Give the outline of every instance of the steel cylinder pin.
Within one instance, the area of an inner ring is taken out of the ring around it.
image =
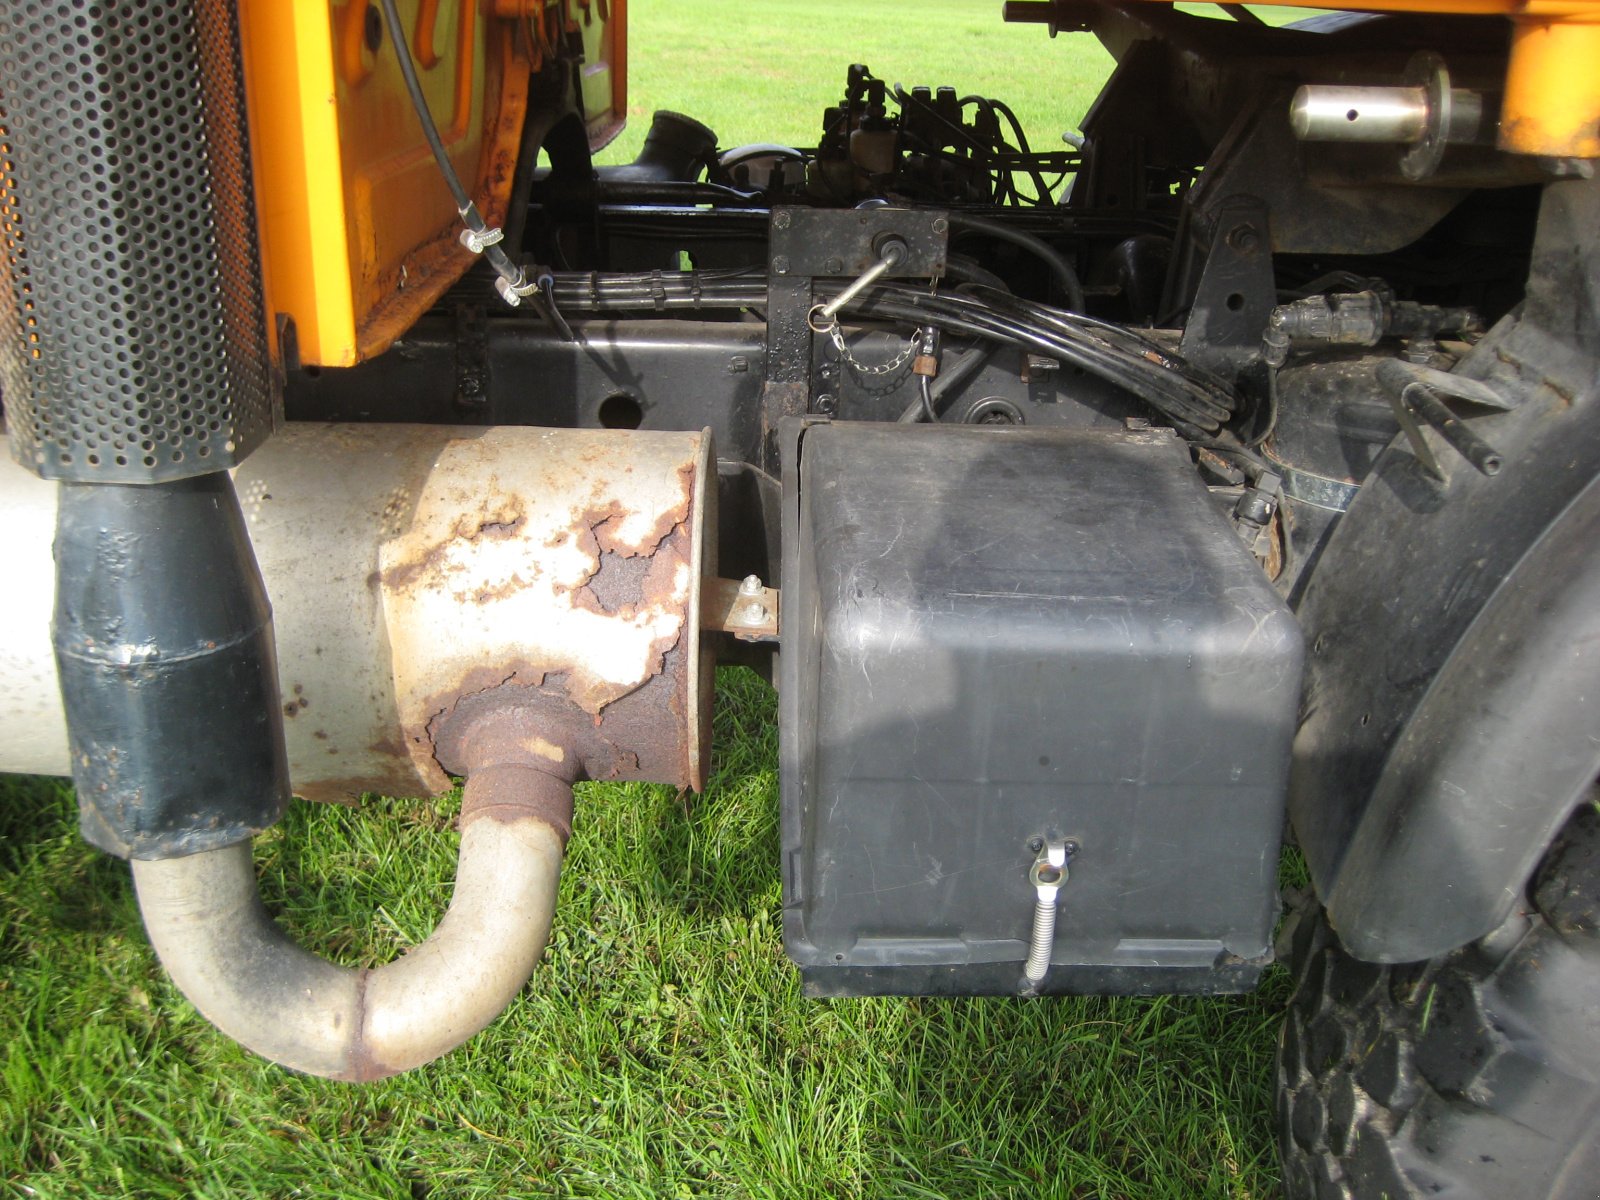
[[[831,322],[834,317],[863,291],[904,260],[907,250],[905,243],[895,238],[889,238],[882,243],[877,260],[832,300],[820,306],[819,315],[822,320]]]

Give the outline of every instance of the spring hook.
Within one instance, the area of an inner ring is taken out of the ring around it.
[[[1029,872],[1029,881],[1036,892],[1030,950],[1024,969],[1023,992],[1034,993],[1047,974],[1051,959],[1056,925],[1059,891],[1068,879],[1068,864],[1076,849],[1076,844],[1063,839],[1049,839],[1039,848],[1038,855]]]

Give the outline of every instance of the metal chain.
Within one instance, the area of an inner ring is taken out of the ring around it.
[[[870,365],[860,362],[849,350],[844,340],[839,324],[835,321],[827,330],[841,360],[859,375],[879,377],[889,375],[904,368],[914,354],[916,346],[916,336],[909,339],[905,347],[894,359],[880,365]]]

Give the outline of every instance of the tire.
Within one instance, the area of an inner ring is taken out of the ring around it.
[[[1423,963],[1388,966],[1359,962],[1342,951],[1320,910],[1293,934],[1295,987],[1279,1044],[1278,1113],[1285,1196],[1290,1200],[1600,1200],[1600,809],[1587,802],[1558,838],[1530,885],[1528,901],[1500,929],[1478,942]]]

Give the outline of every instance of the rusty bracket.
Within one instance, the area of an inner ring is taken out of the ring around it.
[[[780,621],[780,594],[779,589],[765,586],[758,576],[750,575],[743,580],[719,579],[707,581],[702,593],[702,629],[730,633],[739,640],[753,642],[774,642],[778,640]]]

